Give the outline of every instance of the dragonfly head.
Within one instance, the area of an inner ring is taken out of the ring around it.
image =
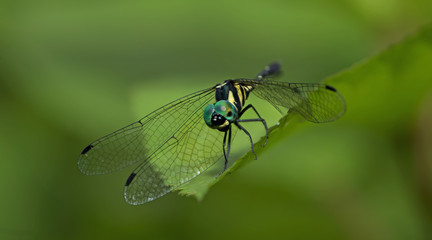
[[[204,111],[204,119],[206,123],[210,128],[217,129],[221,131],[226,131],[231,123],[235,121],[238,117],[238,113],[234,105],[229,102],[225,100],[220,100],[215,104],[211,104],[206,107]]]

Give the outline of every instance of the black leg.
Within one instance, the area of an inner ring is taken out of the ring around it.
[[[236,121],[241,122],[246,122],[261,121],[263,124],[265,128],[266,134],[266,140],[263,146],[262,146],[263,148],[266,144],[268,140],[268,128],[265,119],[262,118],[258,112],[251,103],[244,108],[241,111],[239,115],[239,119],[249,108],[252,108],[255,112],[259,118],[257,119],[248,119],[242,120],[240,119]]]
[[[222,173],[226,171],[228,163],[229,153],[230,155],[231,141],[231,125],[228,130],[228,131],[225,132],[223,142],[223,151],[225,160],[224,164],[224,168],[223,171],[218,174],[217,177],[221,175]],[[228,143],[226,143],[227,137],[228,134]],[[227,147],[227,152],[225,149],[226,145]]]
[[[255,160],[257,160],[257,156],[254,150],[254,146],[252,138],[249,132],[237,122],[236,120],[235,125],[238,127],[242,130],[249,136],[251,144],[251,149],[255,156]]]
[[[227,132],[224,133],[223,146],[223,150],[225,161],[226,163],[227,161],[227,157],[225,147],[226,146]]]
[[[227,153],[227,158],[229,158],[230,151],[231,145],[231,134],[232,132],[231,127],[230,125],[228,132],[229,130],[228,137]],[[229,160],[225,161],[224,170],[225,171],[227,169],[228,161]]]

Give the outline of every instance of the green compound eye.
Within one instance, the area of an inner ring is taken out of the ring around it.
[[[204,111],[204,118],[205,122],[209,127],[213,128],[213,125],[211,120],[212,116],[215,111],[215,107],[214,104],[211,104],[207,106]]]
[[[232,122],[236,120],[238,115],[236,108],[229,102],[225,100],[219,100],[214,106],[215,112],[221,115],[226,118],[229,122]]]
[[[227,124],[226,121],[230,122],[234,122],[237,118],[238,116],[236,108],[229,102],[225,100],[220,100],[215,104],[211,104],[206,107],[204,111],[204,119],[207,125],[212,128],[217,128],[223,125],[223,124]]]

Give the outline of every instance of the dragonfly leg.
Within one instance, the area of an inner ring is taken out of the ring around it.
[[[247,119],[241,120],[243,119],[236,120],[239,122],[246,122],[261,121],[263,124],[265,128],[266,134],[266,140],[262,147],[266,147],[265,146],[267,142],[269,137],[268,132],[268,128],[265,119],[263,119],[255,108],[252,104],[247,105],[244,109],[242,109],[239,115],[239,119],[249,108],[252,108],[259,118],[255,119]]]
[[[229,131],[225,132],[223,142],[223,151],[224,155],[225,163],[227,162],[227,156],[225,148],[226,146],[227,132]]]
[[[228,163],[229,153],[230,155],[231,141],[231,125],[228,130],[228,131],[225,132],[223,142],[223,151],[225,160],[224,165],[224,170],[217,175],[219,176],[224,172],[226,171]],[[228,136],[228,142],[226,142],[227,138],[227,134]],[[225,147],[227,147],[227,150],[225,150]]]
[[[238,127],[243,131],[249,136],[251,144],[251,149],[255,156],[255,160],[257,160],[257,156],[254,150],[254,146],[252,138],[249,132],[242,126],[238,123],[238,120],[237,122],[236,120],[235,125]]]
[[[228,132],[229,130],[228,136],[227,151],[227,158],[229,158],[230,151],[231,145],[231,135],[232,137],[231,133],[232,133],[231,127],[230,125]],[[225,162],[224,168],[224,172],[227,169],[228,161],[227,159]]]

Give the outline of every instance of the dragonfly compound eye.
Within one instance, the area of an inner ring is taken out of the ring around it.
[[[204,118],[205,122],[210,128],[214,128],[213,126],[213,122],[212,117],[213,119],[213,113],[215,112],[215,108],[214,104],[210,104],[205,108],[204,113]]]
[[[234,106],[233,104],[228,101],[224,100],[221,100],[214,104],[214,111],[219,114],[223,116],[224,118],[230,122],[234,122],[237,118],[237,110]]]
[[[222,131],[226,129],[229,125],[229,124],[235,120],[237,116],[237,112],[234,106],[229,102],[224,100],[219,100],[216,104],[212,104],[208,105],[204,111],[204,119],[207,125],[211,128],[218,129]]]

